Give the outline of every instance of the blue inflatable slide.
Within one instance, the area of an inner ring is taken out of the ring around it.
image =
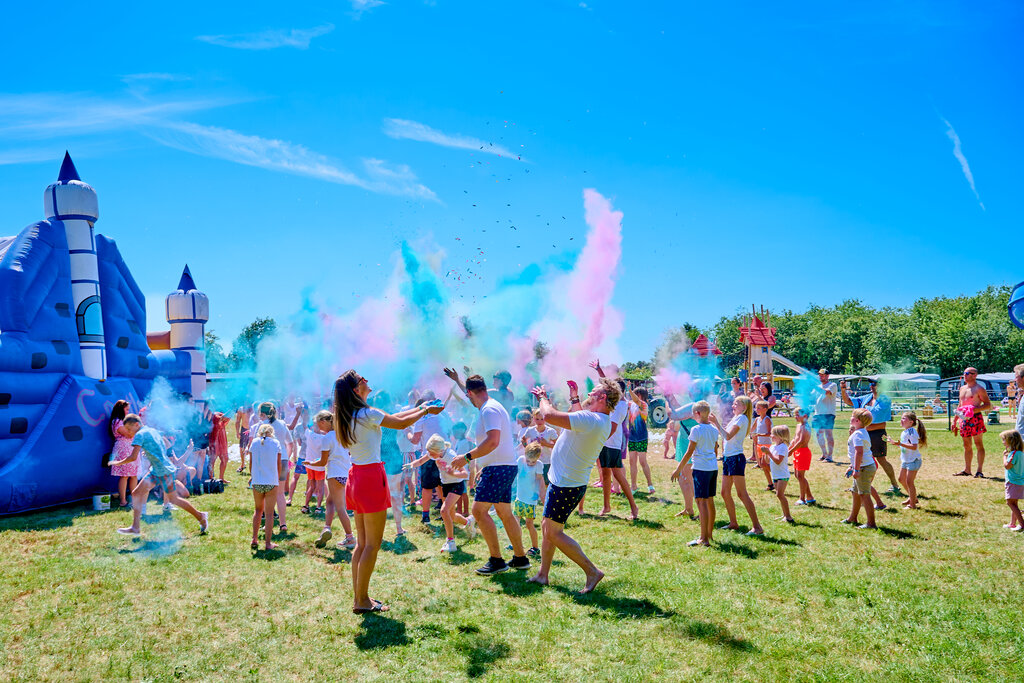
[[[80,180],[70,157],[66,155],[57,182],[47,188],[44,195],[45,220],[29,225],[14,237],[0,237],[0,516],[91,498],[94,493],[116,491],[116,481],[103,463],[113,444],[107,421],[114,401],[126,398],[136,410],[158,376],[166,377],[174,389],[189,393],[193,365],[188,352],[174,349],[152,352],[147,341],[145,300],[113,240],[92,232],[99,211],[94,190]]]

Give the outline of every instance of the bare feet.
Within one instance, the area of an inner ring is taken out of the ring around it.
[[[128,527],[126,528],[118,528],[116,532],[123,535],[134,536],[140,536],[140,530],[132,527]]]
[[[546,575],[542,576],[539,572],[538,574],[526,580],[529,582],[534,583],[541,585],[548,585],[549,580]]]
[[[604,578],[605,574],[599,570],[595,574],[587,576],[587,580],[585,586],[580,592],[580,594],[586,594],[592,592],[601,580]]]
[[[724,527],[726,530],[730,530],[737,531],[741,529],[738,525],[730,524]]]
[[[599,514],[600,518],[601,517],[607,516],[612,511],[608,508],[604,509],[603,508]]]
[[[684,510],[675,514],[675,517],[681,517],[685,516],[688,517],[692,517],[692,512],[691,512]]]
[[[274,543],[267,543],[269,544],[265,544],[264,549],[267,550],[271,550],[275,549],[279,546],[278,545]]]

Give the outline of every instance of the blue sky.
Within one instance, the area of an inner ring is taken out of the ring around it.
[[[575,249],[583,235],[582,189],[593,186],[624,212],[624,253],[615,304],[626,313],[622,360],[649,358],[666,327],[687,321],[703,326],[752,303],[799,310],[856,296],[873,305],[905,305],[922,296],[955,295],[1024,279],[1012,257],[1024,214],[1021,119],[1024,7],[1018,3],[883,2],[841,7],[825,3],[535,3],[369,2],[344,3],[178,3],[173,10],[145,4],[70,4],[41,17],[25,3],[6,10],[0,81],[0,236],[41,218],[41,190],[54,180],[65,148],[101,199],[97,230],[114,238],[156,311],[186,262],[211,300],[211,329],[228,340],[258,314],[284,318],[299,305],[301,289],[312,285],[342,310],[383,289],[401,239],[437,245],[456,269],[483,250],[482,279],[459,290],[463,296],[483,295],[521,267]]]

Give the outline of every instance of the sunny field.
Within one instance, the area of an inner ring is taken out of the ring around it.
[[[923,510],[902,511],[898,500],[878,517],[879,531],[862,531],[838,524],[850,505],[842,467],[813,462],[810,479],[819,507],[794,507],[795,527],[776,522],[779,507],[755,469],[748,478],[769,535],[759,539],[720,530],[711,549],[688,549],[698,523],[674,516],[682,496],[668,483],[669,463],[651,449],[658,493],[641,501],[642,522],[630,523],[621,499],[612,518],[585,517],[571,522],[570,530],[608,576],[593,595],[577,596],[583,574],[563,559],[556,563],[548,589],[525,583],[522,572],[482,578],[471,570],[487,557],[484,542],[475,539],[452,557],[438,555],[440,525],[409,524],[408,541],[396,544],[390,524],[372,592],[393,607],[388,615],[359,617],[351,614],[349,552],[312,547],[319,522],[290,508],[290,531],[277,554],[252,553],[248,544],[251,496],[238,476],[226,494],[197,497],[198,507],[211,510],[211,535],[200,537],[193,519],[179,511],[164,519],[152,503],[146,541],[125,540],[113,531],[128,520],[128,512],[94,513],[79,506],[0,521],[0,680],[465,680],[877,680],[1021,680],[1024,676],[1024,600],[1021,589],[1024,534],[1008,532],[997,430],[988,432],[987,480],[952,478],[963,462],[955,439],[936,420],[919,479]],[[587,504],[596,513],[599,490]]]

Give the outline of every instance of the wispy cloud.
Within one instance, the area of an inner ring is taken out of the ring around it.
[[[85,142],[76,142],[77,149],[86,144],[94,145],[106,133],[133,130],[160,144],[193,154],[358,187],[372,192],[414,197],[436,202],[437,196],[420,181],[408,166],[372,158],[360,159],[358,172],[351,171],[343,165],[300,144],[246,134],[225,128],[206,126],[182,120],[183,115],[216,108],[242,101],[221,99],[169,100],[153,101],[134,98],[103,99],[83,94],[44,94],[0,95],[0,140],[6,143],[30,140],[60,140],[55,149],[47,149],[45,144],[22,148],[0,149],[0,165],[58,159],[68,138],[88,136]],[[118,135],[118,147],[124,147],[123,135]]]
[[[521,160],[520,156],[501,146],[472,137],[459,134],[448,134],[415,121],[391,118],[384,120],[383,132],[394,139],[406,139],[426,142],[452,148],[463,149],[478,151],[503,157]]]
[[[966,158],[962,151],[960,138],[949,121],[940,115],[940,117],[947,127],[946,135],[953,143],[953,153],[955,157],[960,164],[965,178],[979,203],[980,207],[985,211],[985,207],[976,189],[974,178]]]
[[[197,35],[196,40],[224,47],[247,50],[266,50],[284,47],[291,47],[304,50],[308,48],[313,39],[327,34],[334,30],[334,25],[330,23],[307,29],[273,29],[253,33],[214,35]]]
[[[361,13],[370,9],[387,4],[382,0],[350,0],[352,7],[357,13]]]
[[[121,81],[129,84],[133,83],[150,81],[177,82],[188,81],[192,79],[191,76],[180,74],[156,72],[145,73],[127,74],[121,76]]]
[[[374,192],[410,196],[436,201],[437,197],[429,188],[419,182],[409,167],[404,165],[392,165],[377,159],[362,159],[363,174],[355,173],[302,145],[285,141],[244,134],[228,129],[191,123],[169,123],[162,127],[147,131],[147,135],[161,144],[198,155],[222,159],[251,166],[314,178],[339,184],[355,186]]]

